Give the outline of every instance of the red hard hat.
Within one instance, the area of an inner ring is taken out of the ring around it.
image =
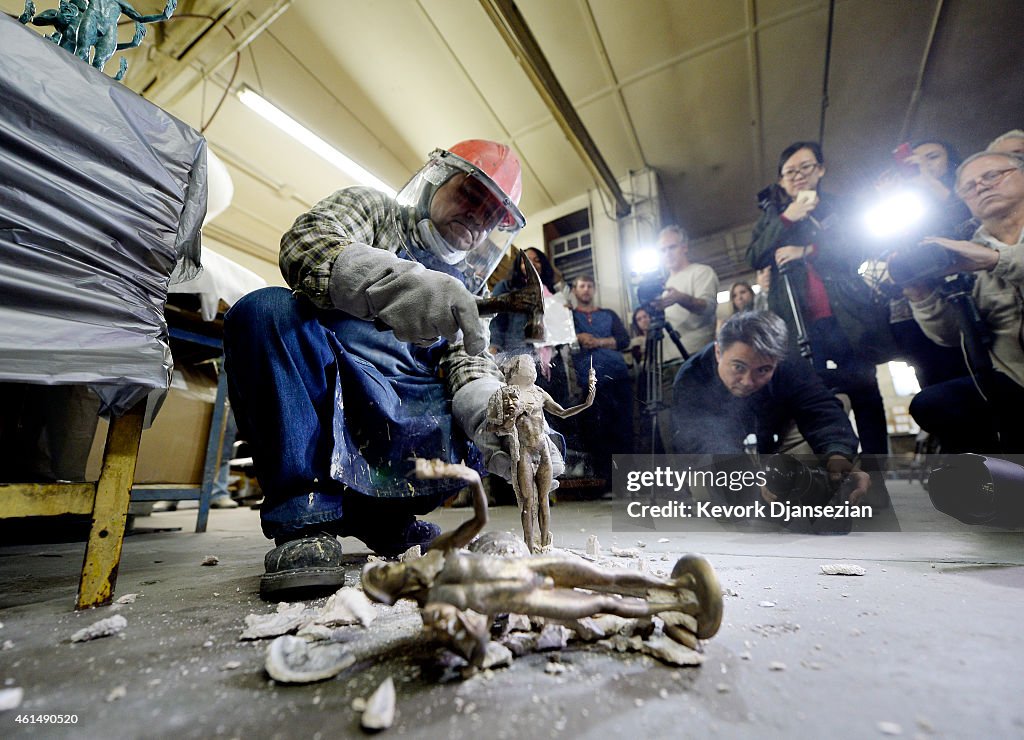
[[[507,145],[487,140],[472,139],[459,142],[448,149],[451,153],[474,165],[489,177],[506,195],[514,204],[518,205],[522,191],[521,165],[517,157]]]

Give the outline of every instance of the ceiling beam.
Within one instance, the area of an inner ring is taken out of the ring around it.
[[[551,68],[546,58],[515,3],[511,0],[480,0],[481,4],[551,112],[556,121],[596,181],[604,185],[615,202],[617,217],[622,218],[630,214],[631,206],[625,197],[617,181]]]
[[[291,6],[293,0],[274,0],[257,15],[254,21],[237,34],[229,32],[228,25],[242,18],[254,0],[238,0],[228,8],[186,48],[178,58],[165,57],[156,63],[153,68],[155,79],[140,91],[143,96],[164,108],[171,108],[206,79],[212,75],[225,63],[242,51]]]

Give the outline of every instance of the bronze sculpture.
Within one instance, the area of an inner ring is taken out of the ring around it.
[[[501,364],[507,382],[489,400],[487,417],[488,425],[498,436],[507,440],[512,464],[512,484],[520,508],[525,542],[532,553],[551,545],[549,496],[554,475],[548,429],[544,416],[545,411],[561,418],[572,416],[591,406],[596,394],[596,375],[591,367],[588,382],[588,394],[584,402],[565,410],[543,390],[534,384],[538,375],[531,355],[515,355]]]
[[[53,26],[55,30],[48,38],[67,51],[74,54],[101,71],[114,53],[139,46],[146,33],[145,24],[168,20],[176,8],[178,0],[167,0],[162,14],[142,15],[124,0],[61,0],[58,8],[43,11],[37,14],[33,0],[26,0],[24,11],[18,20],[22,23],[38,26]],[[135,21],[135,32],[131,42],[117,43],[118,19],[123,14]],[[127,69],[127,61],[122,57],[116,79],[122,80]]]
[[[488,519],[486,498],[477,472],[464,465],[417,460],[416,474],[424,478],[459,477],[473,490],[474,517],[453,530],[437,537],[422,557],[397,563],[377,561],[366,564],[362,572],[363,591],[373,600],[391,605],[401,598],[413,599],[419,604],[428,636],[440,640],[479,668],[486,653],[493,616],[508,613],[568,621],[601,614],[641,617],[667,612],[685,613],[696,619],[696,629],[685,635],[666,634],[684,644],[696,645],[696,638],[707,639],[717,633],[722,619],[722,592],[710,563],[692,554],[680,558],[668,579],[637,571],[602,568],[583,560],[557,556],[504,558],[459,551],[483,529]]]

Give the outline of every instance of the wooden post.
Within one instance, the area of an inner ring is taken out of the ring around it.
[[[121,553],[146,404],[144,398],[123,416],[112,418],[107,437],[100,478],[96,485],[96,492],[92,513],[92,526],[86,550],[76,608],[81,609],[108,604],[112,599]]]

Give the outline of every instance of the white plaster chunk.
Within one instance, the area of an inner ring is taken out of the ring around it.
[[[368,730],[380,730],[389,728],[394,722],[396,702],[394,683],[389,675],[366,701],[367,706],[362,715],[361,726]]]
[[[238,639],[243,640],[253,640],[279,636],[294,632],[310,620],[310,616],[306,611],[304,603],[279,605],[277,612],[270,614],[250,614],[245,617],[245,628]]]
[[[74,633],[71,638],[71,643],[81,642],[113,635],[122,631],[127,625],[127,620],[122,616],[118,614],[98,621],[93,624]]]
[[[481,668],[484,669],[490,669],[510,666],[514,657],[512,651],[504,645],[498,642],[490,641],[487,645]]]
[[[265,659],[265,669],[271,678],[281,683],[310,683],[331,678],[355,663],[355,656],[342,644],[320,642],[310,643],[301,638],[289,635],[282,635],[274,640],[268,647]]]
[[[360,624],[365,627],[369,626],[376,618],[378,614],[376,610],[362,591],[353,587],[346,586],[340,589],[334,594],[328,598],[319,615],[313,620],[315,624],[334,626]]]
[[[535,649],[539,651],[544,650],[559,649],[563,649],[568,645],[568,640],[572,633],[569,629],[562,625],[549,623],[544,625],[537,639]]]
[[[825,575],[856,576],[862,576],[866,574],[866,569],[858,565],[846,563],[820,564],[821,573]]]
[[[19,687],[0,689],[0,711],[7,711],[16,708],[21,705],[24,697],[24,689]]]

